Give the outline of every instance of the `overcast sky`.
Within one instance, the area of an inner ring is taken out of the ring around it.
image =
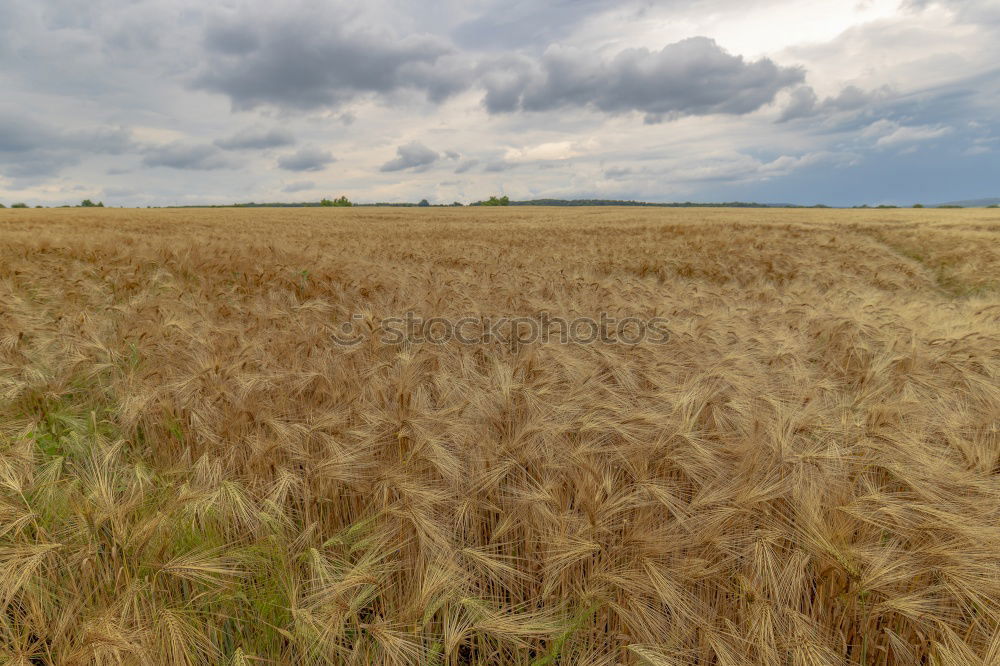
[[[315,200],[344,194],[356,201],[472,201],[498,192],[519,199],[547,197],[856,204],[935,202],[1000,195],[1000,0],[437,0],[370,0],[362,5],[324,0],[1,0],[0,5],[0,202],[54,205],[92,197],[113,206]]]

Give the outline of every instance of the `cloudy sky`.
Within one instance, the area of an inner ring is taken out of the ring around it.
[[[520,199],[547,197],[856,204],[935,202],[1000,195],[1000,0],[436,0],[369,0],[363,4],[329,0],[1,0],[0,5],[0,202],[54,205],[93,197],[114,206],[311,200],[344,194],[357,201],[471,201],[499,192]]]

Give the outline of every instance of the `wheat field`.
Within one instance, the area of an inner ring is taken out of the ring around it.
[[[759,210],[614,208],[348,209],[86,210],[0,210],[0,662],[10,664],[645,664],[654,666],[1000,664],[1000,210]],[[409,312],[438,317],[614,315],[666,320],[667,342],[568,344],[497,340],[476,343],[386,342],[375,334],[379,321]],[[338,345],[333,334],[349,320],[365,334],[357,345]]]

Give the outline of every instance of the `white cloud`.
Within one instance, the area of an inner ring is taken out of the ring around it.
[[[547,143],[521,148],[509,148],[504,155],[504,160],[508,162],[522,162],[545,161],[566,160],[582,154],[574,141],[560,141]]]

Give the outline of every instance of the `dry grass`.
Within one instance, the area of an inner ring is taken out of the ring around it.
[[[0,211],[0,661],[13,664],[718,664],[1000,664],[1000,213],[993,211],[755,211],[614,209]],[[673,337],[667,345],[386,345],[374,339],[348,350],[331,343],[332,328],[358,311],[375,320],[411,310],[424,314],[609,314],[666,317]]]

